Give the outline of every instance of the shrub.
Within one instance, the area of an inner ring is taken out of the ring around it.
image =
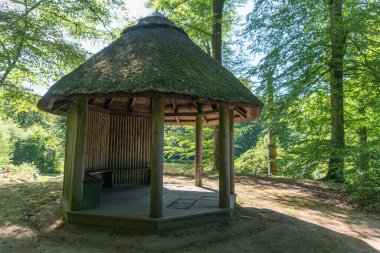
[[[8,165],[4,167],[3,172],[9,173],[10,176],[23,179],[30,181],[28,180],[37,180],[37,179],[39,175],[39,171],[35,165],[27,163],[23,163],[17,166],[15,165]]]
[[[2,119],[0,116],[0,168],[1,168],[9,163],[11,159],[12,147],[13,143],[12,140],[12,136],[16,131],[17,133],[17,128],[14,123],[8,120]]]
[[[236,160],[235,165],[235,171],[239,173],[260,174],[268,174],[268,161],[269,161],[267,145],[264,137],[262,137],[253,148],[249,150],[244,153]],[[278,158],[278,162],[280,163],[283,152],[281,148],[277,147]]]
[[[348,192],[349,196],[349,201],[350,203],[355,205],[361,209],[367,212],[380,213],[380,186],[358,186],[356,187],[349,187],[349,188],[345,190]]]
[[[25,163],[32,163],[42,172],[57,172],[58,168],[60,167],[61,163],[59,159],[59,153],[57,149],[61,147],[60,146],[58,140],[48,133],[42,127],[34,125],[28,129],[16,139],[13,152],[13,164],[18,165]]]

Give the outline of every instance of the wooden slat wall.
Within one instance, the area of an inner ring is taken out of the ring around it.
[[[86,171],[102,170],[108,167],[109,155],[109,145],[110,123],[110,116],[111,115],[90,110],[88,117],[88,131],[86,147],[85,164]]]
[[[87,172],[111,169],[115,170],[113,174],[113,185],[132,184],[150,184],[150,169],[147,169],[150,163],[151,129],[151,118],[147,117],[138,117],[118,115],[112,115],[90,110],[88,118],[88,133],[87,138],[85,167]]]
[[[111,115],[110,120],[109,161],[108,168],[118,170],[113,175],[113,185],[130,184],[150,184],[150,170],[143,168],[147,168],[150,162],[151,130],[151,118],[147,117],[136,117],[116,115]]]

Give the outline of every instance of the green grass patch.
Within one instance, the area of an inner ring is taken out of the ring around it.
[[[41,175],[38,179],[38,181],[32,182],[13,183],[11,182],[0,185],[0,225],[6,222],[19,223],[31,222],[32,216],[40,210],[44,205],[56,200],[60,197],[62,190],[62,176],[57,174],[58,175]]]

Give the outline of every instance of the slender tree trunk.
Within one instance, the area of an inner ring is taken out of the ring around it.
[[[277,149],[275,136],[275,132],[273,128],[274,121],[273,117],[275,112],[273,110],[274,95],[274,91],[273,80],[274,70],[272,70],[268,73],[267,84],[267,99],[268,115],[269,119],[268,136],[268,147],[267,145],[268,151],[268,173],[269,175],[273,175],[277,174],[277,162],[275,161],[277,158]]]
[[[25,42],[21,41],[17,48],[16,52],[12,60],[8,60],[8,65],[4,73],[0,78],[0,87],[5,85],[7,79],[12,70],[15,68],[21,56],[22,48],[23,50],[24,43]]]
[[[277,148],[275,138],[275,133],[270,128],[268,131],[268,155],[269,159],[268,170],[268,174],[271,175],[276,175],[277,173],[277,162],[275,161],[277,158]]]
[[[212,57],[221,63],[222,63],[222,21],[223,9],[225,1],[226,0],[213,0],[213,16],[212,39]],[[214,170],[218,170],[219,166],[219,126],[214,126]]]
[[[365,125],[360,127],[358,131],[359,141],[359,168],[362,172],[366,172],[368,170],[369,166],[369,156],[367,148],[368,135],[367,131],[367,127]],[[366,113],[365,107],[362,100],[359,100],[359,108],[358,113],[364,121]]]
[[[330,33],[331,41],[331,62],[330,60],[331,74],[330,86],[331,94],[331,148],[328,173],[325,178],[340,182],[344,181],[344,150],[345,146],[344,133],[343,95],[343,62],[345,51],[346,33],[343,24],[343,17],[342,12],[343,4],[343,0],[328,0],[329,7],[330,23],[331,29]]]
[[[359,138],[359,149],[360,147],[359,153],[359,157],[360,167],[359,167],[362,172],[366,172],[368,170],[369,166],[369,157],[367,149],[367,140],[368,136],[367,133],[367,129],[364,125],[364,127],[360,128],[358,132]]]

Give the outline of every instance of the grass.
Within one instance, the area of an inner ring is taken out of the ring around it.
[[[181,174],[190,175],[194,174],[194,165],[189,163],[190,164],[172,163],[164,163],[164,173],[167,174]]]
[[[58,174],[54,174],[52,175],[42,175],[38,177],[37,181],[29,182],[23,182],[15,183],[10,178],[9,183],[4,183],[0,185],[0,225],[6,222],[11,222],[20,224],[23,223],[32,223],[31,217],[40,210],[40,208],[48,203],[58,199],[62,190],[62,176]]]
[[[194,163],[188,162],[190,163],[164,163],[164,174],[172,175],[176,175],[180,174],[185,175],[194,175],[195,167]],[[208,174],[213,174],[218,172],[211,169],[213,168],[203,167],[203,173]]]

